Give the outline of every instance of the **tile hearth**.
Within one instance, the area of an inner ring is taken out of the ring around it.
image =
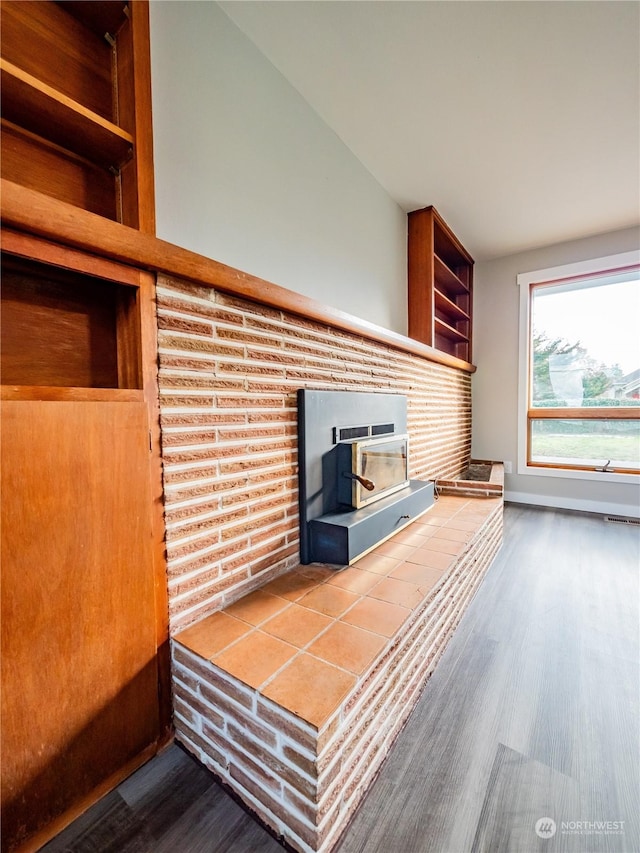
[[[417,698],[501,541],[502,500],[443,496],[425,515],[349,567],[340,570],[320,565],[300,566],[175,636],[173,644],[174,684],[177,738],[239,794],[253,811],[298,850],[329,850],[352,814]]]

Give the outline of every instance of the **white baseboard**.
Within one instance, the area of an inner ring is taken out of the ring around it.
[[[640,518],[640,507],[627,504],[620,504],[608,502],[547,496],[517,492],[506,490],[504,494],[504,500],[516,503],[521,503],[530,505],[582,511],[586,512],[635,518]]]

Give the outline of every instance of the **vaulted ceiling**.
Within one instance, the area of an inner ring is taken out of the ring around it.
[[[478,260],[635,225],[640,221],[640,4],[634,2],[559,0],[552,2],[393,0],[284,2],[220,2],[225,12],[296,89],[405,211],[434,204]]]

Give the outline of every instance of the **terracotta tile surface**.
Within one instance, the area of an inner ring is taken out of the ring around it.
[[[422,519],[418,519],[419,522],[430,517],[438,519],[441,523],[457,514],[460,508],[458,507],[453,508],[446,505],[441,500],[436,503],[431,512],[425,515]]]
[[[357,593],[364,594],[380,581],[380,575],[353,567],[350,567],[339,572],[327,582],[328,584]]]
[[[318,657],[341,668],[359,675],[366,669],[385,646],[387,642],[385,637],[370,632],[338,621],[307,649],[308,653]]]
[[[288,608],[266,622],[260,627],[263,631],[295,646],[301,648],[305,646],[333,622],[332,618],[323,614],[292,603]]]
[[[360,569],[382,575],[388,574],[401,560],[396,557],[389,557],[372,552],[356,561],[355,565]]]
[[[409,582],[418,585],[422,591],[426,592],[436,584],[444,574],[443,570],[414,563],[407,562],[402,564],[393,572],[391,577]]]
[[[359,596],[351,592],[339,588],[329,584],[324,584],[304,596],[298,603],[303,606],[333,617],[338,617],[354,603],[358,600]]]
[[[469,498],[452,495],[445,495],[440,497],[437,502],[436,506],[457,511],[468,503]]]
[[[319,564],[301,565],[176,636],[176,640],[319,729],[328,721],[371,664],[397,634],[405,622],[454,563],[493,508],[490,502],[443,496],[435,508],[349,567],[337,568]]]
[[[478,523],[476,522],[465,520],[460,516],[456,516],[448,521],[442,529],[454,529],[474,533],[478,530]]]
[[[251,687],[257,688],[261,685],[297,653],[297,649],[292,646],[259,631],[253,631],[234,645],[211,659],[213,663]]]
[[[283,609],[287,606],[287,601],[282,598],[270,594],[260,589],[245,596],[238,601],[227,607],[225,612],[253,625],[258,625],[265,620]]]
[[[261,587],[261,591],[285,598],[291,601],[295,601],[300,598],[307,592],[313,589],[318,585],[318,581],[312,578],[298,572],[292,571],[281,576]]]
[[[203,658],[209,658],[221,651],[227,646],[252,630],[251,626],[223,612],[217,612],[181,632],[176,636],[176,640]]]
[[[427,547],[430,550],[437,551],[455,556],[463,552],[465,546],[463,542],[457,542],[450,539],[443,538],[442,539],[438,533],[429,539]]]
[[[261,691],[265,696],[309,723],[319,730],[356,684],[357,677],[303,652],[290,663]],[[313,685],[313,689],[309,690],[309,685]]]
[[[487,500],[481,504],[479,502],[471,503],[471,502],[460,511],[460,517],[473,518],[484,519],[491,513],[493,508],[491,505],[492,501]]]
[[[382,600],[411,608],[417,600],[415,595],[419,594],[419,587],[415,584],[393,578],[385,578],[371,591],[370,596],[379,600]]]
[[[411,525],[411,527],[407,528],[394,536],[394,541],[414,547],[419,547],[426,543],[426,539],[433,535],[434,528],[426,525],[419,527],[415,525]]]
[[[454,557],[441,551],[431,550],[425,547],[417,550],[404,562],[416,563],[420,565],[427,566],[444,570],[448,569],[454,561]]]
[[[409,601],[407,605],[410,609],[414,609],[421,605],[424,601],[426,596],[426,591],[419,587],[416,592]]]
[[[439,527],[444,525],[449,519],[449,515],[433,515],[427,514],[416,521],[414,525],[423,526]]]
[[[403,560],[413,549],[411,543],[404,543],[395,537],[394,538],[383,543],[375,548],[373,553],[380,555],[392,557],[396,557]]]
[[[451,527],[447,524],[439,529],[436,534],[439,539],[448,539],[463,543],[470,541],[473,536],[473,532],[458,529]]]
[[[321,565],[315,564],[308,565],[300,565],[293,571],[319,583],[323,582],[331,577],[335,573],[336,569]]]
[[[366,597],[359,602],[340,619],[344,622],[380,634],[388,638],[392,637],[412,612],[408,608],[377,599]]]

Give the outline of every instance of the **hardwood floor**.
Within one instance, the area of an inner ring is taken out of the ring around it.
[[[640,528],[607,522],[598,516],[510,505],[505,508],[505,543],[369,793],[334,853],[598,853],[635,853],[640,850],[639,625],[638,571],[640,563]],[[274,853],[282,847],[216,784],[208,772],[175,744],[131,777],[44,848],[47,853],[200,853]]]

